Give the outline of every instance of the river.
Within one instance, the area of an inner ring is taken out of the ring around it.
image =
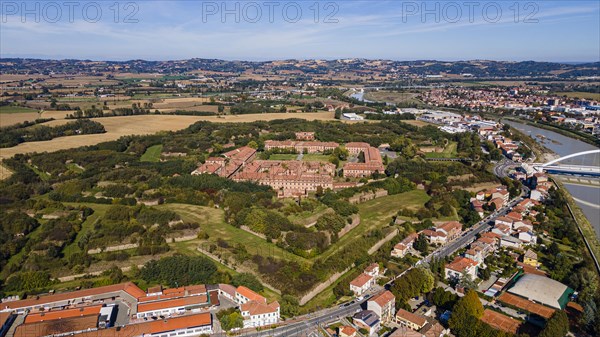
[[[599,149],[593,145],[560,134],[555,132],[529,125],[512,121],[502,121],[505,123],[530,136],[545,147],[554,152],[562,157],[567,155],[584,151]],[[565,187],[576,200],[577,205],[579,206],[596,231],[596,235],[600,238],[600,186],[589,186],[573,183],[566,180],[563,183]],[[587,155],[589,156],[571,158],[562,162],[565,164],[595,166],[600,166],[600,155]],[[586,178],[586,180],[591,180],[596,178]]]

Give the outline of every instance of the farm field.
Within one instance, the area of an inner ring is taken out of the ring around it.
[[[368,100],[382,102],[391,102],[395,103],[410,102],[414,102],[419,103],[420,101],[416,97],[420,94],[416,93],[408,93],[388,91],[370,91],[365,93],[364,98]]]
[[[103,124],[107,132],[102,134],[82,135],[56,138],[48,141],[26,142],[10,148],[4,148],[0,153],[0,159],[8,158],[20,153],[41,152],[47,152],[93,145],[103,142],[115,140],[126,135],[140,135],[151,134],[163,131],[175,131],[183,129],[198,121],[209,121],[218,123],[239,122],[269,121],[278,119],[299,118],[309,120],[334,120],[334,112],[324,112],[322,113],[279,113],[263,114],[229,115],[221,117],[213,116],[187,116],[165,115],[141,115],[95,118],[91,119]],[[50,126],[60,125],[73,120],[55,120],[43,124]]]
[[[596,101],[600,100],[600,93],[580,92],[556,92],[555,95],[560,96],[566,96],[570,98],[578,98],[583,99],[596,100]]]
[[[12,106],[8,105],[10,106],[0,106],[0,114],[6,114],[25,113],[36,113],[36,110],[31,108],[18,106]]]

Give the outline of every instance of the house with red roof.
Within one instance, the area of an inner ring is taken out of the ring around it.
[[[280,306],[278,302],[267,303],[267,299],[248,288],[240,285],[236,290],[235,297],[236,303],[240,304],[240,310],[244,320],[244,328],[253,327],[257,327],[275,324],[279,322],[280,316]]]
[[[433,229],[428,229],[421,232],[427,239],[431,244],[439,243],[440,244],[444,244],[455,239],[459,237],[462,232],[462,224],[456,221],[450,221],[437,226]]]
[[[364,293],[375,284],[375,278],[367,274],[363,273],[350,282],[350,290],[354,292],[356,296],[360,296]]]
[[[478,263],[471,259],[464,257],[456,257],[453,261],[445,266],[445,277],[448,281],[454,279],[459,280],[465,275],[469,275],[473,281],[477,276],[477,267]]]
[[[259,301],[250,301],[241,305],[240,308],[241,313],[244,319],[244,328],[248,328],[266,326],[276,324],[280,321],[280,304],[276,301],[269,304]]]
[[[372,311],[376,313],[379,317],[381,322],[385,323],[393,320],[395,311],[395,296],[388,290],[386,290],[370,298],[367,302],[367,309]]]
[[[338,329],[338,333],[339,337],[355,337],[357,334],[357,330],[354,328],[350,326],[340,326]]]

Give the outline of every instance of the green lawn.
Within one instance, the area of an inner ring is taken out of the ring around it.
[[[455,142],[450,142],[443,151],[438,153],[436,152],[430,152],[425,154],[426,159],[427,158],[455,158],[457,155],[457,143]]]
[[[65,165],[67,166],[66,167],[73,172],[77,173],[81,173],[85,170],[82,167],[74,163],[69,163]]]
[[[0,106],[0,114],[7,113],[21,113],[34,112],[38,112],[38,110],[30,108],[18,106]]]
[[[78,243],[86,233],[92,231],[95,223],[99,219],[103,217],[107,209],[113,205],[99,204],[71,203],[63,203],[66,205],[77,207],[82,206],[86,206],[94,209],[94,213],[87,218],[81,225],[81,229],[78,233],[74,241],[63,249],[63,254],[67,257],[79,251]]]
[[[184,204],[165,204],[157,207],[171,210],[179,214],[184,221],[198,222],[202,231],[205,231],[209,236],[209,241],[215,242],[220,238],[225,240],[232,246],[239,244],[244,245],[249,253],[264,256],[271,256],[282,259],[289,260],[294,260],[303,263],[307,263],[306,259],[291,253],[276,246],[259,237],[224,222],[224,214],[222,210],[208,207]],[[192,245],[193,249],[200,243],[200,240],[193,240],[186,243],[188,245]]]
[[[318,257],[325,259],[341,248],[356,241],[356,239],[363,236],[368,232],[374,229],[382,228],[389,224],[393,216],[397,213],[400,208],[406,208],[416,210],[423,206],[430,198],[424,190],[414,190],[404,193],[378,198],[358,205],[361,222],[358,226],[342,237],[336,244],[331,246],[322,254]]]
[[[148,148],[147,149],[143,155],[141,156],[140,161],[145,162],[159,162],[163,146],[162,144],[158,145],[155,145]]]
[[[50,175],[40,170],[35,166],[30,164],[27,164],[27,166],[31,168],[40,178],[40,179],[44,181],[48,181],[50,179]]]
[[[288,216],[288,219],[294,223],[299,225],[306,226],[318,220],[318,218],[326,213],[333,212],[333,210],[324,205],[321,205],[311,212],[307,211],[292,215]]]
[[[298,154],[272,154],[271,156],[270,154],[269,160],[295,160],[298,156]]]
[[[304,154],[303,157],[302,161],[312,161],[329,162],[330,156],[326,155],[318,154]]]

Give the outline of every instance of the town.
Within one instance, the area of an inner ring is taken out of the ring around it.
[[[475,135],[513,163],[504,173],[516,181],[520,187],[499,185],[473,193],[468,205],[481,221],[467,227],[459,221],[431,222],[415,232],[405,232],[388,253],[391,261],[413,260],[409,268],[390,278],[385,267],[389,261],[379,261],[369,264],[364,271],[344,285],[355,299],[339,306],[343,316],[323,316],[323,329],[329,336],[414,336],[441,337],[460,329],[452,319],[448,305],[439,296],[452,298],[459,303],[475,296],[477,306],[481,307],[480,320],[491,328],[511,334],[540,330],[565,312],[573,319],[583,313],[582,305],[576,303],[576,290],[550,277],[542,268],[538,254],[548,253],[541,243],[549,240],[547,231],[539,228],[544,221],[543,203],[556,188],[549,176],[530,167],[531,151],[522,151],[528,145],[510,139],[503,124],[475,116],[432,111],[416,115],[448,134],[467,133]],[[135,283],[130,282],[82,290],[21,298],[15,295],[2,300],[3,335],[10,336],[184,336],[206,335],[226,331],[250,333],[256,328],[267,327],[274,333],[294,324],[282,318],[279,302],[271,301],[243,285],[211,284],[164,288],[159,285],[142,290]],[[260,153],[252,143],[206,159],[191,175],[214,175],[237,182],[251,182],[271,187],[279,198],[307,198],[315,193],[361,187],[386,175],[382,156],[394,158],[399,155],[387,143],[374,148],[369,143],[318,141],[315,132],[302,131],[294,133],[295,139],[265,141]],[[365,193],[349,199],[352,204],[383,197],[388,194],[377,192],[366,199]],[[399,287],[406,278],[416,283],[410,290]],[[408,222],[397,216],[395,223],[400,226]],[[440,275],[433,276],[437,267]]]

